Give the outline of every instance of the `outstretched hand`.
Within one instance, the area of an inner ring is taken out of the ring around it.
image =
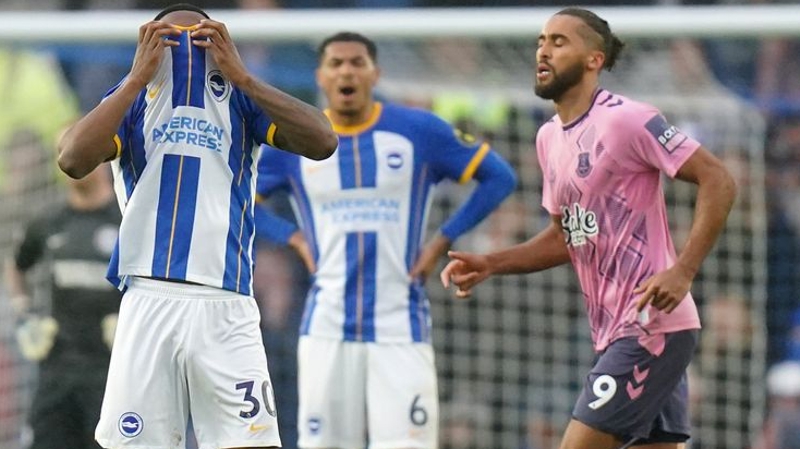
[[[246,80],[249,74],[227,29],[223,23],[208,19],[203,19],[191,33],[192,44],[207,49],[224,76],[236,85],[242,85]]]
[[[445,288],[449,288],[451,283],[457,287],[456,293],[456,297],[461,298],[467,298],[471,296],[472,288],[489,277],[492,273],[489,264],[488,259],[485,255],[456,251],[449,251],[448,254],[451,260],[445,267],[440,274],[440,280]]]
[[[670,313],[675,309],[686,296],[690,289],[693,278],[693,274],[677,264],[668,269],[658,273],[647,279],[634,289],[634,294],[642,294],[637,304],[637,312],[641,312],[648,303],[657,309]]]

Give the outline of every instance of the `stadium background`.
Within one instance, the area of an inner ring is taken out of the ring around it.
[[[603,85],[611,90],[657,105],[674,124],[698,138],[735,172],[741,190],[726,231],[692,287],[706,326],[691,373],[694,449],[744,449],[753,447],[772,408],[766,381],[769,369],[780,360],[800,358],[800,300],[797,294],[800,203],[800,5],[742,5],[686,6],[636,2],[635,7],[610,6],[606,1],[598,11],[630,45],[615,71],[604,75]],[[489,220],[455,245],[461,249],[486,250],[527,239],[548,222],[540,205],[541,177],[532,144],[537,127],[554,113],[548,104],[535,98],[531,90],[531,65],[537,33],[558,2],[535,2],[542,7],[473,9],[464,6],[525,6],[524,2],[417,2],[409,0],[316,2],[297,0],[280,9],[259,9],[269,2],[242,1],[240,10],[212,10],[212,16],[226,22],[246,61],[262,78],[313,103],[318,101],[313,79],[316,44],[322,36],[344,29],[359,31],[377,39],[383,76],[378,88],[382,98],[430,108],[468,132],[487,138],[514,165],[521,181],[516,193]],[[429,282],[442,401],[442,449],[514,448],[549,449],[565,424],[582,378],[593,357],[580,291],[569,267],[540,274],[496,279],[479,288],[471,301],[455,301],[433,279]],[[54,142],[61,127],[94,105],[129,69],[138,26],[153,16],[151,3],[130,1],[0,1],[0,187],[0,256],[8,258],[16,229],[60,200],[60,179],[54,164]],[[285,251],[259,245],[259,288],[271,371],[284,388],[278,390],[282,416],[291,426],[296,327],[305,279],[294,257]],[[4,290],[0,289],[0,449],[23,449],[27,437],[23,421],[36,381],[36,368],[19,357],[13,341],[14,319]],[[667,183],[667,196],[676,244],[680,247],[692,217],[692,187]],[[431,213],[434,226],[463,198],[463,192],[443,184]],[[35,277],[37,302],[46,309],[42,270]],[[287,448],[295,447],[291,430],[284,432]],[[278,197],[275,205],[285,210],[285,201]],[[372,9],[378,6],[406,7],[398,9]]]

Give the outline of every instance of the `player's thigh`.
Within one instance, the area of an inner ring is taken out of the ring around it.
[[[622,443],[618,438],[613,435],[601,431],[591,427],[573,418],[568,425],[560,444],[560,449],[618,449]]]
[[[612,435],[590,427],[585,424],[573,419],[568,425],[560,444],[560,449],[627,449],[631,448],[644,449],[682,449],[686,446],[682,443],[660,443],[640,445],[636,443],[637,438],[630,438],[626,441],[622,441]]]
[[[298,446],[302,448],[324,448],[363,449],[366,445],[366,366],[367,346],[363,343],[303,336],[298,343]]]
[[[400,449],[407,448],[430,449],[437,448],[439,411],[437,379],[433,349],[430,344],[418,343],[385,344],[380,343],[369,343],[367,394],[368,426],[370,434],[370,449]]]
[[[275,395],[268,369],[267,360],[260,329],[260,315],[255,300],[237,295],[215,298],[201,297],[196,304],[193,323],[193,334],[187,350],[187,378],[193,424],[196,431],[198,443],[201,448],[262,447],[280,446]]]
[[[179,343],[184,339],[187,309],[187,301],[175,301],[149,290],[131,287],[122,299],[103,402],[95,435],[102,447],[119,447],[128,445],[157,448],[172,447],[176,435],[181,435],[185,428],[188,414],[188,399]]]
[[[683,331],[665,335],[663,350],[657,355],[651,353],[634,338],[617,340],[600,356],[587,377],[582,391],[573,410],[573,417],[584,424],[625,441],[636,437],[649,443],[670,443],[686,441],[690,430],[688,411],[688,389],[686,377],[686,369],[693,354],[697,339],[697,331]]]

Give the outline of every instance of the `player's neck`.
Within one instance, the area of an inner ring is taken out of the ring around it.
[[[591,107],[598,87],[597,83],[580,83],[563,94],[558,100],[554,102],[556,112],[560,119],[562,124],[568,124],[580,117]]]
[[[346,114],[338,113],[332,110],[329,113],[329,117],[332,123],[338,127],[344,127],[346,128],[358,126],[367,123],[372,117],[375,106],[375,101],[371,100],[367,105],[356,113]]]

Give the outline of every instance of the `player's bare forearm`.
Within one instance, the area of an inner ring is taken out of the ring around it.
[[[318,109],[272,86],[260,81],[247,70],[225,25],[220,22],[204,19],[191,34],[192,44],[208,50],[225,76],[259,106],[272,120],[277,127],[274,143],[280,148],[316,160],[325,159],[332,155],[338,145],[338,139],[325,115]]]
[[[416,262],[409,273],[412,280],[416,278],[427,279],[430,274],[436,266],[438,262],[447,252],[450,248],[452,243],[448,238],[440,233],[438,233],[424,246]]]
[[[252,76],[248,76],[238,87],[247,95],[271,118],[277,127],[277,132],[275,136],[275,144],[280,148],[311,159],[320,160],[330,157],[338,146],[338,139],[331,127],[330,123],[321,110],[256,79]]]
[[[698,187],[693,221],[687,241],[679,255],[677,263],[693,277],[699,269],[702,262],[711,250],[719,235],[722,231],[736,196],[737,187],[733,178],[722,162],[701,147],[682,167],[677,176],[680,179],[696,183]]]
[[[128,109],[145,84],[131,80],[126,80],[116,91],[67,130],[62,137],[58,145],[58,164],[62,171],[72,178],[78,179],[84,177],[102,163],[116,156],[117,146],[113,140]]]
[[[484,255],[455,251],[448,252],[451,260],[440,274],[440,280],[446,289],[452,284],[457,287],[456,296],[460,298],[467,298],[471,296],[472,289],[490,276],[500,274],[519,274],[539,271],[565,263],[570,260],[568,251],[560,224],[560,217],[553,216],[552,224],[530,240],[503,250]]]
[[[563,232],[561,228],[559,216],[552,216],[551,224],[537,235],[525,242],[487,255],[492,274],[519,274],[537,272],[569,262],[570,258]]]

